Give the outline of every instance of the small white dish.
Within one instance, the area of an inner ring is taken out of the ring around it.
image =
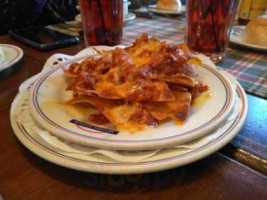
[[[1,72],[17,63],[23,57],[23,53],[22,49],[16,46],[7,44],[0,44],[1,47],[4,55],[4,59],[2,63],[0,65],[0,72]]]
[[[32,114],[36,121],[46,129],[58,136],[67,140],[93,147],[106,149],[123,150],[136,150],[155,149],[168,147],[183,143],[201,137],[214,129],[226,118],[233,108],[235,96],[234,87],[226,76],[221,72],[213,67],[206,66],[204,67],[197,67],[197,73],[201,81],[209,85],[212,96],[200,106],[192,108],[188,120],[181,126],[175,125],[173,121],[165,123],[156,128],[148,128],[147,130],[131,134],[125,132],[121,132],[115,135],[113,131],[108,129],[100,131],[97,127],[93,127],[85,121],[86,118],[76,113],[71,112],[66,108],[59,106],[47,106],[51,102],[64,102],[71,98],[71,94],[65,91],[67,83],[62,71],[60,67],[56,67],[41,75],[35,83],[30,94],[30,109]],[[69,59],[65,64],[67,65],[75,61]],[[89,48],[85,50],[91,54],[93,49]],[[82,51],[83,55],[86,52]],[[106,47],[101,46],[102,49]],[[99,130],[97,132],[95,128]],[[110,47],[105,48],[110,49]]]
[[[251,44],[243,41],[242,38],[243,32],[245,28],[245,26],[233,26],[232,32],[230,38],[230,42],[234,44],[256,50],[261,51],[267,52],[267,46],[263,46]]]
[[[148,11],[159,14],[163,14],[174,15],[183,15],[185,12],[185,7],[183,4],[180,11],[176,11],[166,10],[158,9],[156,5],[151,5],[147,7]]]

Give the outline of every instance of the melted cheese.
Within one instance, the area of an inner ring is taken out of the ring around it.
[[[142,34],[140,38],[135,41],[133,45],[123,49],[118,48],[112,51],[107,51],[97,52],[102,56],[98,60],[91,57],[86,59],[81,63],[74,63],[65,71],[65,75],[72,77],[73,79],[66,89],[73,90],[73,99],[68,103],[75,104],[83,102],[94,106],[118,129],[130,131],[142,130],[148,126],[157,126],[158,122],[170,118],[174,119],[179,124],[183,123],[188,116],[192,97],[204,91],[198,89],[199,86],[195,72],[195,66],[203,66],[199,59],[193,58],[187,46],[183,44],[171,46],[154,38],[149,38],[146,34]]]

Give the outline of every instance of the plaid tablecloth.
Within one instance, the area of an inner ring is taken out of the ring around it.
[[[228,48],[226,54],[226,58],[219,66],[229,72],[236,77],[241,84],[247,92],[262,97],[267,98],[267,54],[263,52],[254,52],[247,49],[236,49]],[[154,36],[171,44],[183,42],[184,38],[184,21],[180,20],[176,20],[164,18],[149,19],[141,18],[137,18],[134,22],[124,27],[123,45],[128,45],[132,43],[142,32],[145,32],[152,36]]]

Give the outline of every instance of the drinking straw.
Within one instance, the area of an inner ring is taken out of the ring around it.
[[[205,19],[206,17],[206,13],[205,8],[202,1],[201,0],[201,5],[202,15]]]
[[[107,39],[105,26],[103,12],[101,2],[101,0],[97,0],[97,4],[99,9],[100,15],[102,26],[104,36],[105,40],[105,44],[108,45],[108,40]]]
[[[117,31],[117,29],[115,29],[115,24],[114,23],[117,23],[117,15],[119,14],[116,14],[114,15],[115,12],[117,12],[117,8],[118,2],[117,4],[116,0],[114,0],[113,2],[112,0],[113,6],[113,16],[111,17],[114,17],[113,21],[113,28],[116,30],[112,32],[112,38],[114,43],[115,41],[115,35]]]
[[[206,11],[202,0],[200,1],[201,5],[202,13],[203,18],[206,18],[208,12],[209,13],[210,11],[212,22],[212,26],[215,42],[216,46],[216,50],[217,52],[219,51],[219,47],[218,40],[216,33],[215,23],[213,10],[212,3],[214,3],[214,1],[212,1],[208,8],[207,7]],[[205,3],[205,0],[204,1]]]
[[[213,11],[212,7],[210,11],[211,12],[212,24],[213,32],[215,40],[216,46],[216,51],[219,52],[219,46],[217,36],[216,34],[215,23],[213,12]]]

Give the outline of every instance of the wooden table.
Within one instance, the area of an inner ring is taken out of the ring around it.
[[[229,199],[267,199],[267,192],[266,188],[267,182],[267,166],[266,162],[267,158],[267,101],[260,98],[248,95],[249,109],[247,120],[243,128],[235,139],[228,145],[220,151],[202,160],[186,166],[174,169],[156,173],[129,176],[123,175],[101,175],[76,171],[61,167],[46,161],[32,153],[21,144],[13,133],[10,123],[9,118],[10,105],[18,91],[19,85],[26,79],[40,71],[47,58],[56,52],[60,52],[68,54],[75,54],[85,47],[82,42],[78,45],[54,51],[46,52],[39,52],[14,41],[7,36],[1,36],[0,43],[14,44],[21,47],[25,54],[23,59],[16,68],[16,70],[7,71],[0,78],[0,139],[1,143],[0,148],[0,193],[5,200],[13,200],[72,199],[117,199],[169,199]]]

